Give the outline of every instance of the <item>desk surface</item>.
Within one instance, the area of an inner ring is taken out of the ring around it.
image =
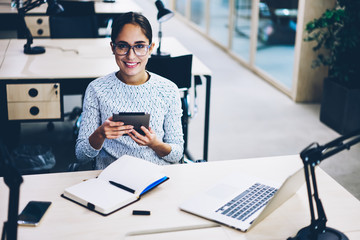
[[[298,156],[275,157],[224,161],[193,164],[171,165],[165,167],[164,172],[171,179],[150,192],[137,202],[106,217],[100,215],[76,204],[60,197],[64,189],[85,179],[92,178],[98,175],[99,171],[92,171],[25,176],[21,188],[20,211],[29,200],[53,201],[53,204],[38,227],[18,227],[19,239],[49,239],[50,235],[52,239],[153,239],[153,235],[143,235],[138,238],[132,238],[128,235],[175,230],[219,226],[212,222],[179,210],[179,204],[198,190],[210,186],[230,172],[236,171],[240,174],[248,174],[282,180],[289,174],[303,165]],[[294,236],[298,230],[305,226],[309,225],[310,218],[305,183],[296,194],[256,226],[248,232],[244,233],[225,227],[221,227],[229,239],[250,240],[270,240],[285,239],[290,236]],[[358,221],[360,214],[360,202],[324,172],[317,167],[317,174],[319,191],[328,219],[327,225],[343,232],[352,240],[360,239],[360,228]],[[0,222],[5,221],[8,201],[8,189],[0,178]],[[136,216],[130,215],[134,209],[151,210],[151,216]],[[203,228],[200,232],[206,235],[214,233],[214,228]]]
[[[5,56],[5,53],[7,48],[10,41],[11,40],[5,39],[0,39],[0,56],[1,58]],[[1,67],[1,63],[0,65]]]
[[[141,7],[135,2],[131,0],[118,0],[112,3],[107,3],[100,1],[94,1],[95,3],[94,5],[96,14],[102,14],[123,13],[131,11],[140,13],[143,11]],[[10,6],[10,0],[7,4],[3,3],[0,4],[0,14],[17,14],[17,9]],[[48,6],[47,4],[44,4],[40,6],[31,10],[27,13],[27,15],[36,14],[45,14]]]
[[[129,11],[141,13],[143,11],[141,7],[135,2],[131,0],[117,0],[116,2],[112,3],[105,2],[99,1],[95,2],[95,13],[100,14],[120,13],[130,12]]]
[[[109,38],[95,38],[91,39],[34,39],[33,46],[44,46],[46,50],[45,54],[33,55],[27,55],[23,53],[23,46],[26,41],[22,39],[0,40],[0,52],[3,56],[3,60],[0,67],[0,79],[64,79],[69,78],[73,79],[80,78],[95,78],[106,75],[118,69],[113,55],[111,51]],[[181,43],[174,38],[164,38],[162,44],[165,51],[171,52],[173,56],[191,54]],[[195,75],[211,75],[211,71],[194,55],[192,73]]]

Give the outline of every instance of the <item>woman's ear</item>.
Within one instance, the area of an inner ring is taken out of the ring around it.
[[[111,50],[113,54],[114,55],[115,55],[113,43],[111,41],[110,44]]]
[[[155,45],[154,41],[152,44],[151,42],[151,45],[149,49],[149,54],[151,54],[152,53],[155,46]]]

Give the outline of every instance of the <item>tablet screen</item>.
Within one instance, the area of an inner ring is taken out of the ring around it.
[[[142,112],[121,112],[119,113],[114,113],[113,116],[113,121],[119,121],[124,122],[125,125],[132,125],[137,132],[143,135],[144,135],[144,132],[139,128],[142,126],[149,128],[150,114]]]

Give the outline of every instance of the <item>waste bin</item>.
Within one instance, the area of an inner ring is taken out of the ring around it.
[[[23,174],[32,173],[37,173],[48,172],[54,167],[56,162],[55,157],[50,146],[42,145],[40,144],[36,145],[26,144],[22,144],[17,147],[11,152],[13,162],[15,166],[19,171],[19,172]]]

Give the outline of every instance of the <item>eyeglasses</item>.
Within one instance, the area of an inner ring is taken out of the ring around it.
[[[115,54],[118,55],[123,56],[128,54],[131,49],[134,51],[135,55],[140,56],[145,56],[148,52],[149,49],[151,45],[139,44],[138,44],[131,46],[125,43],[121,43],[115,44],[117,43],[112,43]]]

